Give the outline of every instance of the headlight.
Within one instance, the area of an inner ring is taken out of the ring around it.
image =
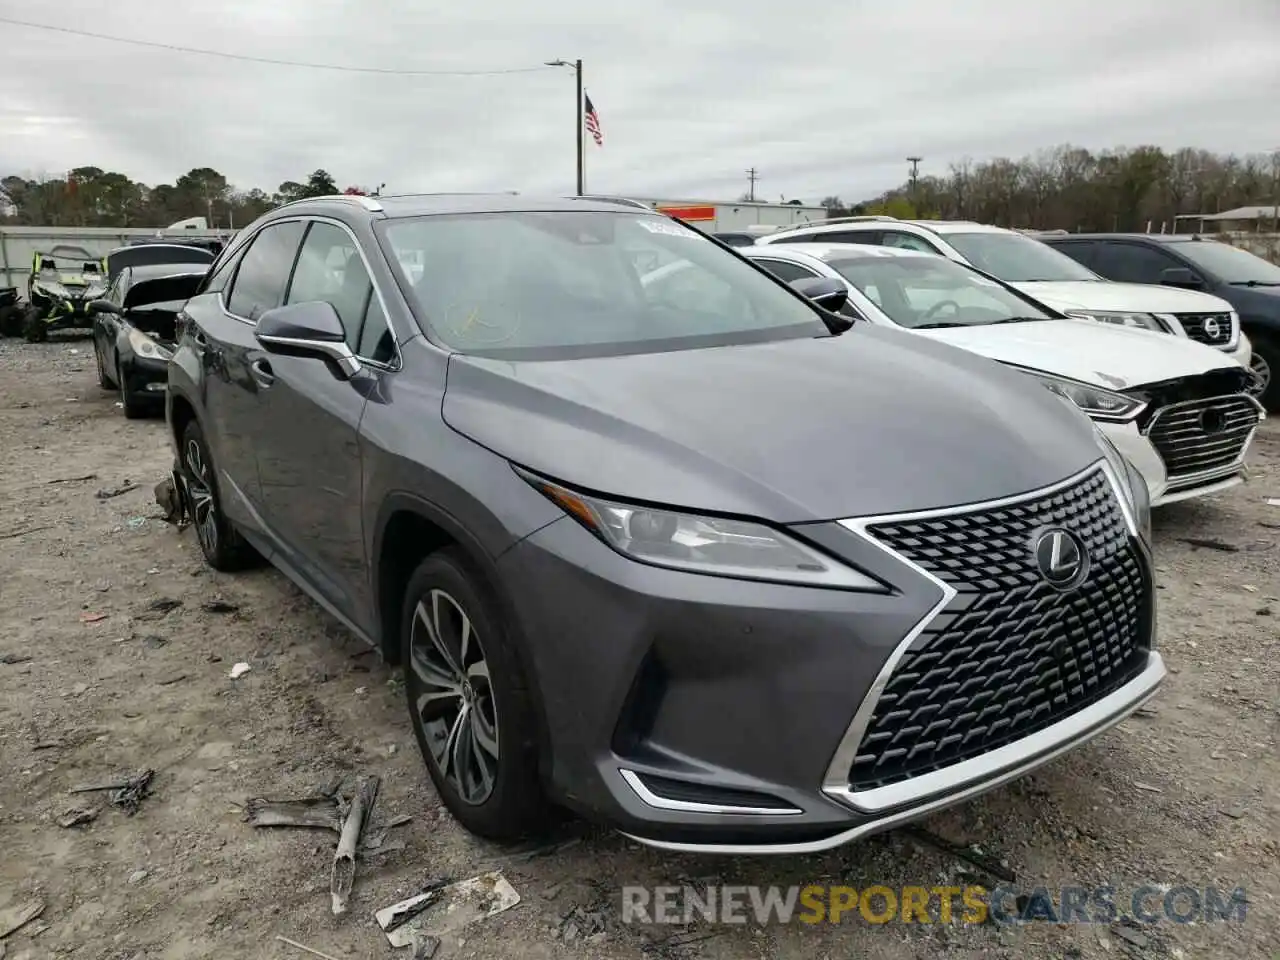
[[[1155,331],[1163,333],[1171,332],[1164,322],[1155,315],[1149,313],[1113,311],[1069,310],[1064,312],[1069,316],[1105,323]]]
[[[636,561],[701,574],[866,591],[887,592],[885,585],[772,528],[759,523],[688,514],[671,510],[630,505],[578,493],[519,470],[522,477],[614,550]]]
[[[135,328],[130,328],[128,335],[129,342],[135,353],[140,357],[153,359],[168,360],[171,356],[171,352],[157,343],[145,334]]]
[[[1128,396],[1079,382],[1034,371],[1023,371],[1037,379],[1049,390],[1070,401],[1091,418],[1109,421],[1123,422],[1132,419],[1144,408],[1145,403]]]
[[[1136,527],[1145,542],[1150,543],[1152,538],[1150,496],[1146,481],[1140,472],[1128,459],[1124,457],[1107,436],[1100,430],[1096,430],[1096,439],[1114,473],[1119,481],[1126,506],[1131,513]]]

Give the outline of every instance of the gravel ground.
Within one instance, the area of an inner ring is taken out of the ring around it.
[[[501,866],[523,901],[447,940],[437,956],[491,957],[922,958],[1280,957],[1280,755],[1276,750],[1280,697],[1280,505],[1280,428],[1267,422],[1255,443],[1253,481],[1210,500],[1168,508],[1156,516],[1161,644],[1173,675],[1150,709],[1029,778],[924,822],[930,833],[1003,862],[1020,887],[1114,884],[1120,904],[1141,885],[1246,888],[1245,922],[1114,924],[870,924],[855,914],[840,924],[646,926],[621,922],[622,886],[690,883],[906,885],[997,881],[987,868],[901,831],[821,856],[744,859],[679,857],[642,849],[608,832],[567,824],[569,846],[520,857],[467,836],[441,808],[416,752],[398,678],[280,575],[269,569],[228,577],[205,569],[193,537],[159,521],[151,490],[170,465],[161,421],[125,421],[112,396],[97,388],[90,341],[0,342],[0,924],[28,901],[45,904],[40,916],[0,942],[12,958],[299,958],[309,955],[276,939],[279,934],[339,959],[393,956],[371,914],[440,876],[462,879]],[[334,837],[318,830],[255,830],[242,821],[246,798],[305,796],[335,775],[382,777],[377,819],[414,818],[389,833],[389,848],[362,857],[348,915],[332,917],[327,891]],[[156,770],[151,794],[133,817],[98,794],[68,794],[77,784],[114,779],[143,768]],[[93,822],[65,828],[58,821],[74,807],[97,809]],[[252,670],[234,681],[228,673],[240,661]],[[1193,546],[1185,538],[1219,540],[1219,547]],[[136,490],[99,497],[129,482]]]

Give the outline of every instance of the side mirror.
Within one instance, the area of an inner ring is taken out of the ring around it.
[[[343,379],[349,379],[361,371],[361,364],[345,342],[345,334],[338,314],[329,302],[311,301],[270,309],[261,314],[255,329],[255,338],[268,352],[280,355],[320,358],[332,361]]]
[[[114,302],[104,299],[95,299],[89,303],[88,308],[90,312],[96,314],[100,313],[120,315],[122,311]]]
[[[1160,284],[1173,287],[1192,289],[1198,289],[1204,286],[1203,282],[1190,268],[1166,268],[1160,274]]]
[[[789,284],[794,290],[828,311],[837,312],[848,302],[848,290],[843,281],[829,277],[815,277],[794,280]]]

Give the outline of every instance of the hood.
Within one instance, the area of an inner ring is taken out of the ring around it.
[[[1081,319],[1067,319],[922,330],[916,334],[967,349],[1002,362],[1030,368],[1108,389],[1119,390],[1199,374],[1218,368],[1238,368],[1239,364],[1221,351],[1181,337]]]
[[[1010,284],[1017,289],[1062,312],[1070,310],[1105,310],[1152,313],[1196,313],[1227,312],[1232,309],[1228,302],[1212,294],[1151,284],[1140,284],[1103,281],[1042,281]]]
[[[860,324],[840,337],[608,358],[516,363],[454,355],[450,360],[442,413],[450,427],[515,463],[572,486],[622,499],[790,523],[880,514],[977,502],[1032,490],[1063,479],[1100,457],[1092,427],[1085,418],[1028,378],[969,353],[904,332]]]

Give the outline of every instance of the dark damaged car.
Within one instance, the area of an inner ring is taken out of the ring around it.
[[[103,388],[118,390],[125,417],[134,418],[161,412],[167,383],[167,365],[175,343],[177,315],[189,297],[195,293],[207,272],[207,264],[160,263],[151,265],[124,266],[116,276],[106,296],[92,303],[94,348],[99,379]]]
[[[841,292],[811,283],[812,302],[728,249],[660,214],[601,202],[498,197],[317,198],[280,207],[243,230],[184,309],[169,375],[167,412],[182,493],[207,561],[224,570],[262,554],[359,636],[405,667],[407,701],[417,740],[443,802],[469,830],[503,840],[537,829],[558,804],[659,847],[736,853],[810,851],[833,847],[967,799],[1044,764],[1125,718],[1160,686],[1145,484],[1078,410],[1025,376],[964,350],[835,315]],[[686,260],[679,285],[643,285],[640,270]]]

